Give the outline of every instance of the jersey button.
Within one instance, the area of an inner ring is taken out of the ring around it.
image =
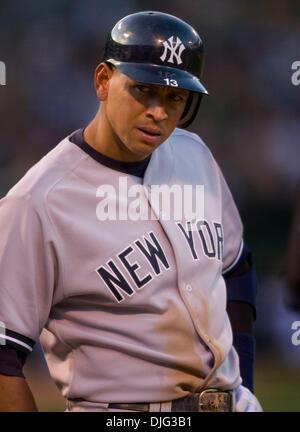
[[[206,341],[206,342],[210,343],[211,341],[210,337],[206,334],[203,334],[203,336]]]
[[[185,289],[187,290],[185,291],[191,292],[192,290],[192,286],[190,284],[186,284]]]

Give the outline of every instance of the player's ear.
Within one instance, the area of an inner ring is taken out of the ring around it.
[[[109,85],[109,81],[111,77],[113,72],[111,68],[106,63],[102,62],[97,67],[95,71],[95,74],[94,83],[98,99],[101,101],[103,101],[107,98]]]

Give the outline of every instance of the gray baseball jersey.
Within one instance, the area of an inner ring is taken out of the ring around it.
[[[102,165],[66,138],[31,169],[0,203],[0,320],[6,325],[6,338],[29,352],[42,333],[41,341],[50,372],[58,387],[75,409],[97,408],[112,402],[159,402],[178,398],[202,388],[235,389],[241,382],[238,357],[232,345],[232,331],[226,311],[226,286],[222,275],[236,263],[242,250],[242,224],[231,194],[220,170],[209,150],[197,135],[180,129],[175,129],[169,139],[153,152],[141,185],[139,179]],[[183,213],[181,219],[165,218],[150,199],[154,185],[164,185],[170,188],[175,185],[204,185],[204,209],[198,224],[192,225]],[[148,208],[150,217],[133,218],[139,207]],[[139,205],[133,200],[134,190],[139,198]],[[123,212],[131,206],[131,214]]]

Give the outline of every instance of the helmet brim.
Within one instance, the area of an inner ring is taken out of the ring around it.
[[[198,78],[183,70],[160,65],[117,61],[113,59],[105,60],[117,67],[119,71],[131,79],[135,81],[150,84],[154,84],[183,89],[208,95],[209,94]]]

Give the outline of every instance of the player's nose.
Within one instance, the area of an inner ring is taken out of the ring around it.
[[[166,108],[162,102],[158,102],[151,104],[147,109],[147,115],[153,118],[156,122],[160,122],[166,120],[168,117],[167,109]]]

